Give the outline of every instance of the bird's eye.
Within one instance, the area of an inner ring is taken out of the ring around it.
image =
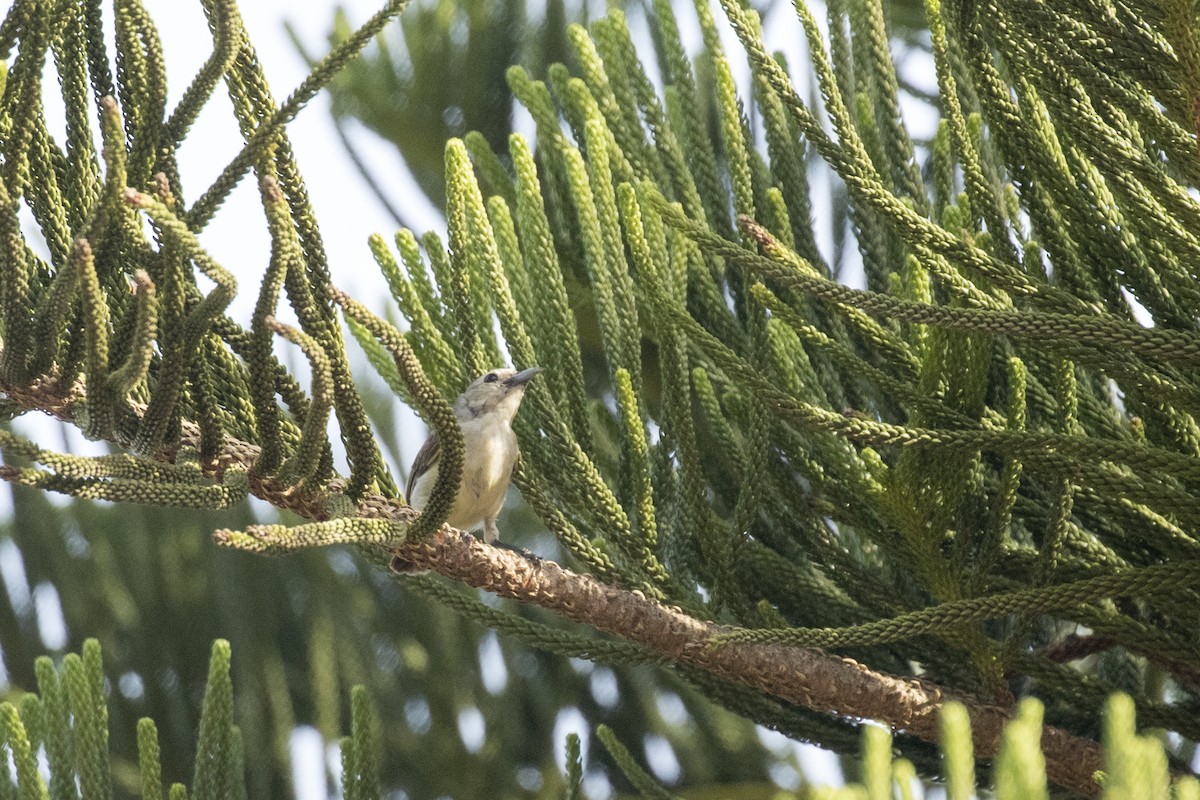
[[[498,377],[496,373],[488,373],[484,378],[484,383],[493,383],[497,381]]]

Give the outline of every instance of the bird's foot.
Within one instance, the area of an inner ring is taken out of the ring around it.
[[[535,564],[542,564],[544,559],[525,548],[503,542],[504,541],[496,540],[490,544],[516,553]]]

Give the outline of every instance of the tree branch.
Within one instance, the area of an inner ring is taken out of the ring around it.
[[[930,682],[880,673],[850,659],[813,649],[765,645],[712,646],[714,637],[733,629],[699,620],[644,597],[641,593],[604,585],[588,576],[576,574],[552,562],[534,562],[508,550],[487,545],[471,535],[445,527],[435,535],[398,550],[406,561],[500,596],[539,606],[598,629],[644,645],[680,663],[700,668],[806,708],[840,717],[873,719],[932,743],[939,742],[939,713],[947,701],[957,700],[966,706],[970,715],[976,757],[988,759],[999,753],[1002,732],[1011,715],[1004,709],[947,691]],[[1043,726],[1042,744],[1049,778],[1058,785],[1085,797],[1099,796],[1099,787],[1092,777],[1102,766],[1099,744],[1052,726]],[[381,504],[363,512],[415,518],[413,511]]]

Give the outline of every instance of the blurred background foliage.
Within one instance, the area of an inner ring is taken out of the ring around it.
[[[88,639],[79,653],[68,653],[57,667],[48,656],[37,659],[38,693],[23,694],[18,703],[0,702],[5,746],[11,750],[16,776],[0,770],[0,795],[9,798],[90,798],[111,796],[111,762],[106,732],[111,702],[106,698],[103,655],[98,640]],[[169,800],[247,799],[242,728],[235,722],[230,644],[217,639],[212,646],[203,699],[192,782],[166,780]],[[1136,734],[1134,703],[1127,695],[1112,695],[1104,708],[1105,800],[1200,800],[1200,781],[1187,777],[1172,785],[1161,740]],[[1044,708],[1035,698],[1023,700],[1005,730],[1005,745],[996,758],[995,800],[1029,800],[1045,796],[1046,771],[1036,744]],[[339,740],[341,768],[336,780],[342,800],[379,800],[380,729],[370,697],[362,685],[351,690],[349,734]],[[895,758],[890,731],[875,725],[862,727],[858,781],[839,788],[823,788],[812,796],[827,800],[849,800],[889,796],[893,782],[900,788],[900,798],[909,799],[917,782],[912,762]],[[941,745],[947,791],[951,800],[968,800],[976,786],[968,713],[959,703],[949,703],[943,713]],[[157,725],[148,717],[138,721],[138,762],[143,798],[157,800],[163,796],[164,780]],[[647,772],[607,725],[596,728],[603,748],[644,798],[675,798]],[[574,732],[565,737],[563,789],[552,796],[581,800],[586,766],[579,737]],[[761,786],[728,784],[717,789],[688,792],[691,800],[763,797]],[[42,753],[51,766],[48,783],[37,766]]]

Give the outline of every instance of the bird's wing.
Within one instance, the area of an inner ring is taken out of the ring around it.
[[[413,491],[417,484],[418,479],[436,465],[440,459],[441,451],[439,438],[436,431],[432,431],[414,459],[407,482],[405,490],[406,497],[411,503]]]

